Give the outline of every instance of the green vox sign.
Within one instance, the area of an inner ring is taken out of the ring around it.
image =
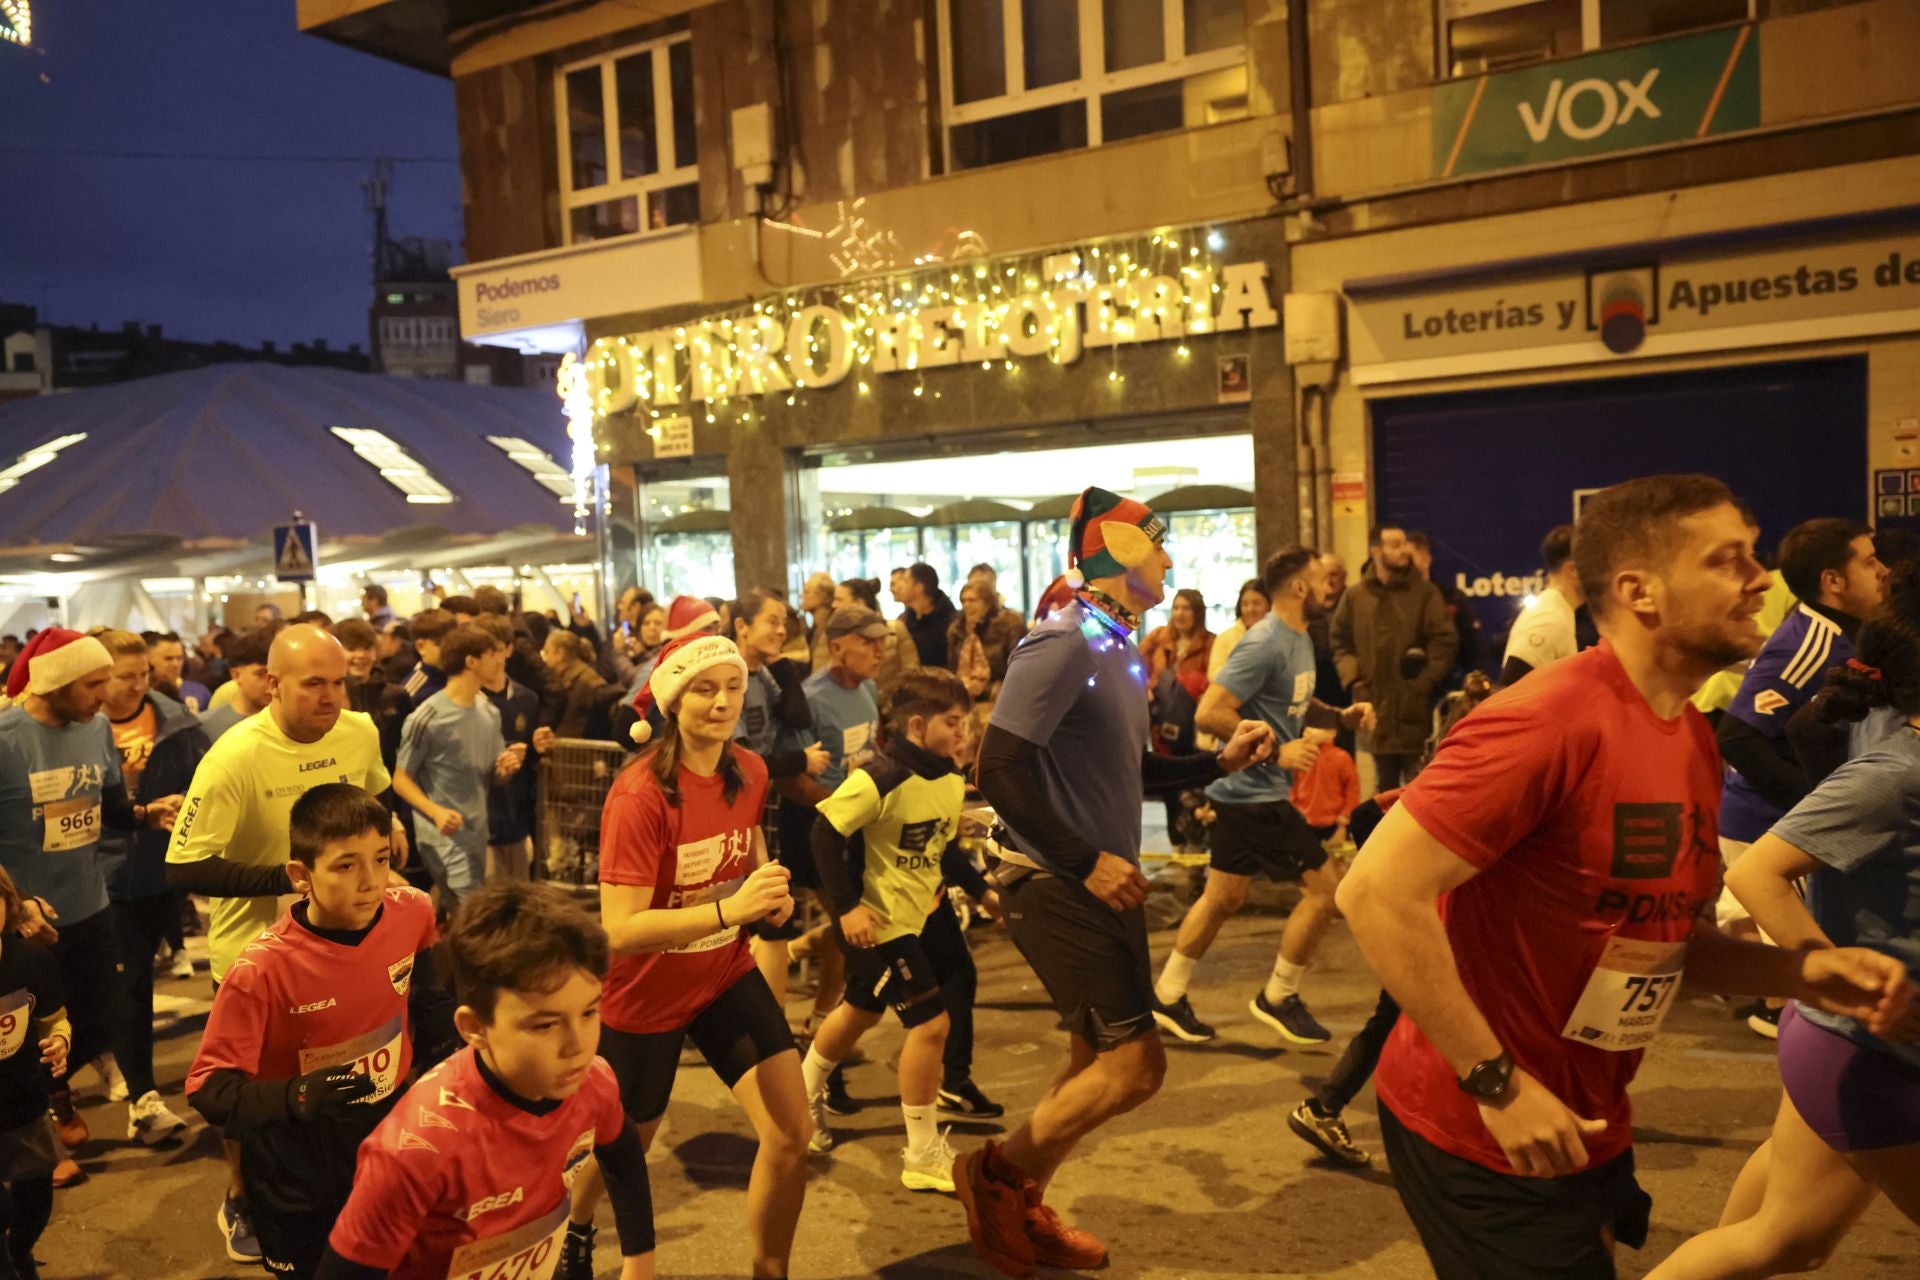
[[[1444,177],[1571,159],[1752,129],[1760,123],[1758,49],[1751,24],[1572,58],[1435,86],[1433,105],[1433,148],[1436,173]]]

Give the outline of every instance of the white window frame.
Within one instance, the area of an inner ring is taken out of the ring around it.
[[[553,80],[563,244],[575,244],[571,213],[579,208],[635,196],[642,225],[639,233],[610,239],[638,238],[680,229],[681,224],[660,228],[646,227],[647,196],[655,191],[699,182],[698,154],[680,157],[675,137],[669,51],[673,45],[692,43],[690,33],[680,33],[632,45],[560,66]],[[615,179],[620,163],[618,105],[613,64],[644,52],[654,58],[653,92],[656,127],[655,143],[660,165],[655,173],[638,178]],[[579,189],[573,187],[571,141],[567,86],[571,74],[587,68],[599,68],[604,132],[603,143],[609,181],[599,186]]]
[[[954,102],[953,46],[951,0],[938,0],[939,58],[944,124],[942,135],[947,168],[952,171],[952,128],[1082,99],[1087,103],[1088,147],[1104,145],[1099,99],[1106,94],[1228,69],[1246,62],[1246,43],[1191,56],[1184,55],[1118,72],[1105,72],[1104,0],[1079,0],[1081,77],[1029,91],[1025,85],[1024,31],[1021,19],[1023,0],[1002,0],[1005,94],[964,104]],[[1162,0],[1164,49],[1185,50],[1185,20],[1183,0]]]
[[[1464,79],[1488,73],[1476,72],[1457,77],[1450,74],[1453,63],[1450,30],[1454,21],[1525,6],[1537,0],[1438,0],[1438,20],[1435,27],[1437,80]],[[1581,16],[1581,52],[1592,52],[1607,47],[1603,42],[1602,11],[1605,0],[1580,0]],[[1758,0],[1746,0],[1747,22],[1758,19]]]

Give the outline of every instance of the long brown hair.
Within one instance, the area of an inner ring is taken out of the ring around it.
[[[678,808],[681,802],[679,778],[683,749],[676,713],[663,713],[663,724],[654,737],[654,743],[639,759],[653,772],[662,793],[671,807]],[[731,806],[745,786],[745,777],[737,759],[733,742],[729,740],[722,748],[718,765],[718,773],[722,780],[724,801]]]
[[[5,916],[4,931],[18,935],[21,931],[24,911],[23,898],[11,876],[4,868],[0,868],[0,904],[4,904]]]

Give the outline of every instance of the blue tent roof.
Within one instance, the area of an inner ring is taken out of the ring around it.
[[[515,437],[530,442],[566,469],[571,451],[560,403],[552,392],[251,363],[214,366],[66,394],[0,403],[0,468],[60,437],[84,432],[86,437],[0,495],[0,544],[76,542],[132,534],[161,534],[181,538],[258,538],[299,508],[327,538],[380,535],[414,525],[435,525],[453,534],[489,534],[531,524],[571,530],[571,507],[486,437]],[[413,504],[330,427],[373,428],[390,438],[455,496],[451,503]]]

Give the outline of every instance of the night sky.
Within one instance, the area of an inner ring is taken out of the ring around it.
[[[55,322],[116,328],[126,321],[163,324],[169,336],[287,344],[322,337],[337,347],[366,342],[371,230],[361,184],[379,155],[428,161],[396,164],[388,193],[393,232],[460,241],[459,185],[452,83],[298,33],[292,0],[32,0],[34,49],[0,42],[0,301],[34,304]],[[289,157],[344,158],[328,164]]]

